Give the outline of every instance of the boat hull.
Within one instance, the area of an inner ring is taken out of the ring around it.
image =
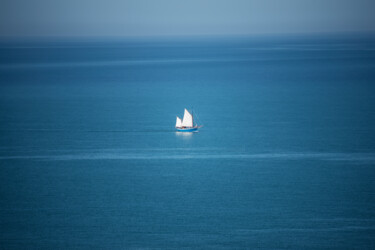
[[[191,127],[189,128],[177,128],[175,129],[179,132],[194,132],[198,130],[198,127]]]

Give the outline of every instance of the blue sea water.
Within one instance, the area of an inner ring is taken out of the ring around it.
[[[0,249],[6,249],[221,249],[375,249],[375,37],[351,36],[270,37],[237,37],[106,40],[56,40],[2,41],[0,45]],[[194,110],[198,122],[205,126],[197,133],[177,133],[174,128],[176,115],[181,117],[185,107]]]

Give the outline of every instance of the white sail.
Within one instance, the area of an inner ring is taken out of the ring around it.
[[[193,116],[189,113],[190,112],[186,109],[185,108],[184,115],[182,123],[182,126],[187,127],[193,127]]]
[[[180,118],[178,116],[176,119],[176,127],[178,128],[182,126],[182,122]]]

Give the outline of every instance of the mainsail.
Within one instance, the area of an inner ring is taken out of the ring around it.
[[[182,126],[182,122],[180,118],[178,116],[176,119],[176,127],[181,127]]]
[[[190,112],[186,109],[185,108],[184,115],[182,123],[182,126],[187,127],[193,127],[193,116],[189,113]]]

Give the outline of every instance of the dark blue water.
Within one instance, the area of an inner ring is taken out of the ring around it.
[[[306,249],[375,248],[375,39],[370,37],[287,37],[237,38],[77,41],[72,40],[38,41],[1,41],[0,50],[0,249],[51,249],[55,248],[100,249],[178,249],[182,248],[223,249],[283,248]],[[199,123],[205,125],[198,133],[184,134],[174,132],[175,115],[182,116],[185,107],[194,109]]]

